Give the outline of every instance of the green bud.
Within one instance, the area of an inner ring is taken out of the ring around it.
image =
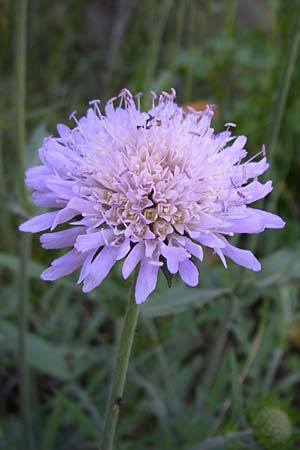
[[[292,435],[292,424],[286,412],[279,408],[274,406],[264,406],[257,414],[252,423],[254,434],[257,440],[265,450],[282,450],[282,446],[288,443]]]

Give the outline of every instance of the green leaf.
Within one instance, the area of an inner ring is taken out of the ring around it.
[[[13,272],[18,273],[19,269],[20,261],[19,257],[10,253],[0,252],[0,267],[3,267]],[[123,292],[122,287],[117,284],[112,278],[107,278],[103,283],[100,289],[102,293],[108,293],[111,295],[120,296]],[[28,263],[28,274],[29,278],[36,278],[40,279],[40,275],[46,267],[40,263],[30,260]],[[55,281],[56,284],[62,286],[72,289],[72,290],[81,291],[81,286],[77,285],[72,277],[63,277]],[[96,289],[88,293],[83,294],[90,299],[96,300],[100,297]]]
[[[224,288],[189,288],[185,286],[177,287],[179,286],[173,286],[175,287],[156,294],[143,305],[142,311],[145,316],[152,317],[157,317],[178,314],[192,307],[195,308],[200,308],[209,301],[220,297],[228,293],[230,289]]]
[[[216,412],[219,410],[220,406],[226,397],[224,396],[228,394],[228,389],[227,382],[228,384],[229,363],[230,365],[229,356],[229,351],[225,350],[219,364],[215,379],[211,388],[210,388],[209,392],[205,392],[207,398],[206,398],[208,410],[211,412]]]
[[[231,347],[229,350],[229,368],[231,388],[232,410],[232,414],[234,421],[244,420],[243,398],[242,393],[242,389],[241,385],[239,381],[239,372],[237,360],[235,350]]]
[[[273,284],[281,284],[288,281],[292,279],[300,279],[300,246],[296,244],[293,249],[283,249],[276,252],[268,256],[262,260],[262,271],[256,275],[256,286],[262,288],[267,287]]]
[[[64,418],[71,422],[73,424],[75,423],[79,426],[80,432],[96,440],[100,439],[99,438],[99,433],[98,424],[95,424],[93,420],[89,417],[84,409],[79,403],[72,399],[66,396],[62,390],[57,393],[58,402],[64,410]]]
[[[28,167],[39,164],[38,151],[42,144],[44,137],[48,135],[49,134],[47,130],[46,125],[44,122],[40,122],[34,129],[30,137],[26,146],[26,166]]]
[[[28,333],[27,338],[27,354],[28,362],[31,367],[48,375],[64,380],[69,380],[71,376],[60,348],[48,342],[42,338],[32,333]],[[17,353],[18,347],[18,332],[17,327],[5,321],[2,321],[0,335],[0,341],[6,344],[6,349]]]
[[[1,252],[0,253],[0,266],[1,266],[13,272],[17,272],[19,271],[20,263],[20,258],[17,256],[9,253]],[[36,278],[40,277],[41,272],[44,270],[44,266],[38,263],[31,261],[29,261],[28,266],[28,271],[29,277]]]
[[[57,402],[51,412],[47,416],[47,420],[46,420],[43,428],[42,445],[43,450],[54,450],[57,448],[57,444],[63,413],[63,406],[58,402]]]

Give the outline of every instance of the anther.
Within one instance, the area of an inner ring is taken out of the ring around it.
[[[77,112],[77,110],[73,110],[69,116],[69,120],[73,120],[74,119],[75,121],[76,117],[75,116]]]
[[[117,101],[117,97],[113,97],[107,101],[108,106],[110,104],[112,104],[116,99]]]
[[[99,99],[95,99],[90,101],[89,100],[89,105],[92,106],[96,104],[100,104],[101,102],[101,100]]]

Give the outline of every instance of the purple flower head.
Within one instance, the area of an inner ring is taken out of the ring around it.
[[[73,129],[61,124],[57,126],[59,137],[47,137],[39,151],[41,164],[26,171],[26,184],[34,189],[33,202],[37,207],[52,209],[27,221],[20,226],[21,231],[36,233],[50,228],[50,233],[41,234],[42,247],[49,249],[72,248],[65,255],[54,260],[51,266],[42,273],[42,279],[51,281],[69,274],[81,267],[78,283],[83,282],[83,291],[88,292],[100,284],[117,261],[123,259],[122,273],[126,279],[139,263],[139,269],[135,292],[136,303],[142,303],[155,288],[159,269],[163,266],[171,274],[178,273],[184,282],[192,287],[198,285],[198,269],[193,261],[203,259],[203,246],[212,249],[226,266],[226,256],[238,264],[254,271],[260,271],[260,263],[250,251],[234,247],[226,239],[236,233],[260,233],[266,228],[281,228],[285,225],[281,218],[271,213],[249,207],[251,203],[263,198],[272,190],[271,180],[263,184],[256,179],[269,168],[263,151],[248,161],[242,162],[247,155],[244,136],[233,136],[228,129],[216,135],[211,127],[213,108],[209,107],[200,113],[192,109],[186,114],[174,101],[176,91],[164,92],[157,98],[154,94],[152,108],[147,112],[140,112],[139,95],[135,99],[126,88],[119,95],[119,106],[114,107],[114,98],[105,105],[105,114],[101,113],[97,102],[93,101],[85,116],[79,120],[73,115],[76,125]],[[62,231],[55,231],[60,224],[67,224]]]

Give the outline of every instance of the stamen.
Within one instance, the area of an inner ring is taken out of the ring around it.
[[[250,163],[251,162],[258,157],[258,156],[263,155],[264,158],[266,155],[266,150],[264,144],[261,151],[257,153],[248,160],[247,163]]]
[[[165,92],[167,91],[162,91],[161,96],[170,101],[173,101],[176,97],[176,92],[174,88],[172,88],[171,91],[171,93]]]
[[[70,114],[69,116],[69,120],[75,120],[75,116],[77,112],[77,110],[73,110]]]
[[[156,105],[155,104],[155,100],[157,100],[157,96],[158,97],[156,93],[155,92],[151,90],[150,93],[152,96],[152,108],[154,109]]]
[[[101,102],[102,101],[98,99],[94,99],[94,100],[89,101],[89,105],[92,106],[96,104],[100,104]]]
[[[127,88],[123,88],[122,90],[124,93],[124,95],[131,99],[133,99],[133,95],[132,94]]]
[[[141,108],[140,101],[140,100],[143,95],[143,94],[144,93],[140,92],[136,94],[135,97],[137,100],[137,108],[140,113],[140,106]]]
[[[99,115],[97,116],[101,118],[102,114],[101,113],[100,108],[99,106],[101,102],[99,101],[97,102],[96,100],[94,104],[93,102],[94,110],[94,111]]]
[[[125,102],[125,105],[126,109],[133,105],[133,96],[131,92],[128,89],[124,88],[123,88],[120,93],[118,97],[121,98],[120,105],[121,108],[122,100],[126,101]]]
[[[76,116],[77,110],[75,110],[70,114],[69,119],[70,120],[74,120],[76,124],[78,129],[80,132],[82,136],[82,137],[86,138],[85,137],[84,133]],[[76,131],[74,130],[76,129],[72,130],[72,131]]]
[[[214,111],[217,107],[217,105],[213,104],[209,104],[211,105],[206,105],[206,109],[203,112],[203,114],[205,114],[210,117],[213,117],[214,113]]]
[[[172,99],[172,97],[168,92],[164,91],[162,91],[161,94],[160,98],[161,96],[162,100],[164,98],[170,100]]]
[[[107,101],[108,106],[109,105],[111,104],[116,100],[117,100],[118,97],[113,97]]]

